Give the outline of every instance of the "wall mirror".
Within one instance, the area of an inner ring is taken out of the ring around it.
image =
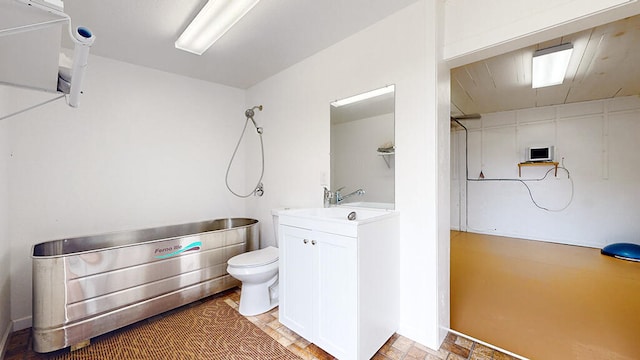
[[[339,203],[357,206],[390,209],[395,208],[395,141],[394,137],[395,115],[395,85],[390,85],[385,87],[330,103],[330,115],[331,121],[330,134],[331,142],[330,146],[331,186],[332,191],[342,188],[339,193],[345,198]],[[357,192],[361,188],[365,193]]]

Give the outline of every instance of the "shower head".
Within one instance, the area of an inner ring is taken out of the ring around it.
[[[257,109],[260,111],[262,111],[263,107],[262,105],[258,105],[246,110],[245,112],[245,116],[248,118],[253,118],[253,117],[255,114],[254,110]]]

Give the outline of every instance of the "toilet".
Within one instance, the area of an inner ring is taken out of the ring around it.
[[[254,316],[269,311],[278,305],[278,267],[279,251],[277,247],[269,246],[265,248],[244,253],[233,257],[228,260],[227,272],[233,277],[242,282],[242,289],[240,300],[239,313],[245,316]],[[278,210],[272,211],[274,229],[277,245]]]

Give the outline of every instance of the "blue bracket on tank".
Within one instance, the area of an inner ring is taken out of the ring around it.
[[[601,254],[617,258],[631,261],[640,262],[640,245],[631,243],[616,243],[605,246],[601,251]]]

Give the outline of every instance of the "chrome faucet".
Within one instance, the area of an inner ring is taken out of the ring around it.
[[[339,195],[339,192],[345,187],[342,187],[332,192],[326,187],[324,187],[324,198],[323,196],[324,202],[324,208],[329,207],[337,204],[336,200]]]
[[[324,208],[327,208],[331,206],[331,201],[333,198],[333,194],[327,187],[323,187],[324,190],[323,203]]]
[[[346,195],[342,195],[340,192],[346,187],[341,187],[334,191],[330,191],[327,187],[323,187],[324,189],[324,198],[323,196],[324,204],[324,208],[329,207],[333,205],[338,205],[345,199],[355,195],[362,195],[366,193],[363,189],[359,189]]]
[[[348,198],[355,195],[364,195],[365,193],[364,189],[359,189],[355,191],[343,196],[340,192],[343,188],[335,191],[335,204],[339,204],[347,198]]]

